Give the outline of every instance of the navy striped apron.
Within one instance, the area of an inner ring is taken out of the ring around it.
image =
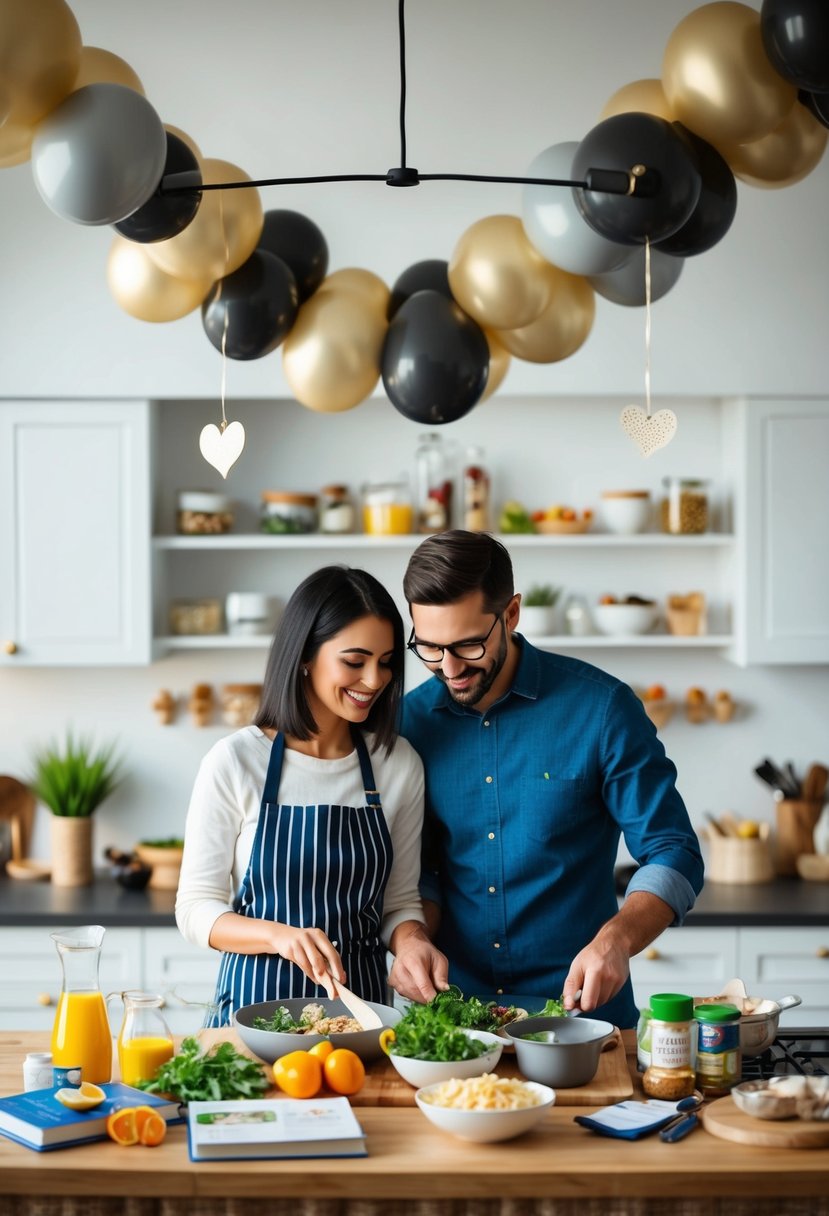
[[[273,742],[251,856],[232,910],[241,915],[303,927],[320,927],[339,950],[351,989],[367,1000],[386,1003],[385,947],[380,938],[384,892],[392,865],[393,848],[365,742],[359,730],[353,734],[367,800],[364,807],[328,805],[291,806],[277,803],[285,746],[283,735],[278,732]],[[295,964],[275,954],[222,954],[214,1002],[206,1026],[230,1025],[234,1011],[244,1005],[275,999],[326,996],[325,990],[311,982]]]

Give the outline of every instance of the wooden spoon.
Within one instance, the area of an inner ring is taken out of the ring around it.
[[[334,978],[329,972],[321,981],[331,999],[340,999],[355,1019],[359,1022],[363,1030],[380,1029],[384,1026],[380,1016],[367,1004],[363,1000]]]

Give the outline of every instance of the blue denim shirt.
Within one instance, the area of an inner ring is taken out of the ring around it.
[[[618,909],[613,875],[620,833],[639,866],[627,889],[651,892],[670,904],[680,925],[702,887],[703,865],[697,838],[675,784],[676,772],[638,698],[627,685],[604,671],[574,658],[539,651],[519,635],[513,635],[522,651],[512,689],[483,713],[457,704],[433,677],[405,696],[401,732],[423,757],[426,780],[426,816],[421,894],[442,906],[438,944],[450,960],[450,978],[466,995],[538,997],[559,997],[572,959]],[[594,1013],[624,1027],[636,1025],[637,1013],[629,980],[619,994]]]

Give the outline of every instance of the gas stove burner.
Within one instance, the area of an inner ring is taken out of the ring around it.
[[[822,1076],[829,1075],[829,1028],[796,1027],[778,1034],[771,1046],[760,1055],[743,1059],[742,1080],[766,1079],[775,1076],[796,1074]]]

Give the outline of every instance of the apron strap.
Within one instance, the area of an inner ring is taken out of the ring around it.
[[[275,804],[278,800],[278,793],[285,748],[284,735],[278,730],[272,744],[262,798],[263,803]],[[359,759],[367,806],[381,807],[380,793],[377,789],[367,747],[362,734],[357,728],[352,726],[351,734]]]
[[[380,793],[377,789],[367,747],[362,734],[356,727],[352,726],[351,733],[358,755],[366,799],[366,806],[381,807]]]
[[[285,748],[285,741],[282,732],[277,731],[272,744],[262,798],[262,804],[276,804]]]

